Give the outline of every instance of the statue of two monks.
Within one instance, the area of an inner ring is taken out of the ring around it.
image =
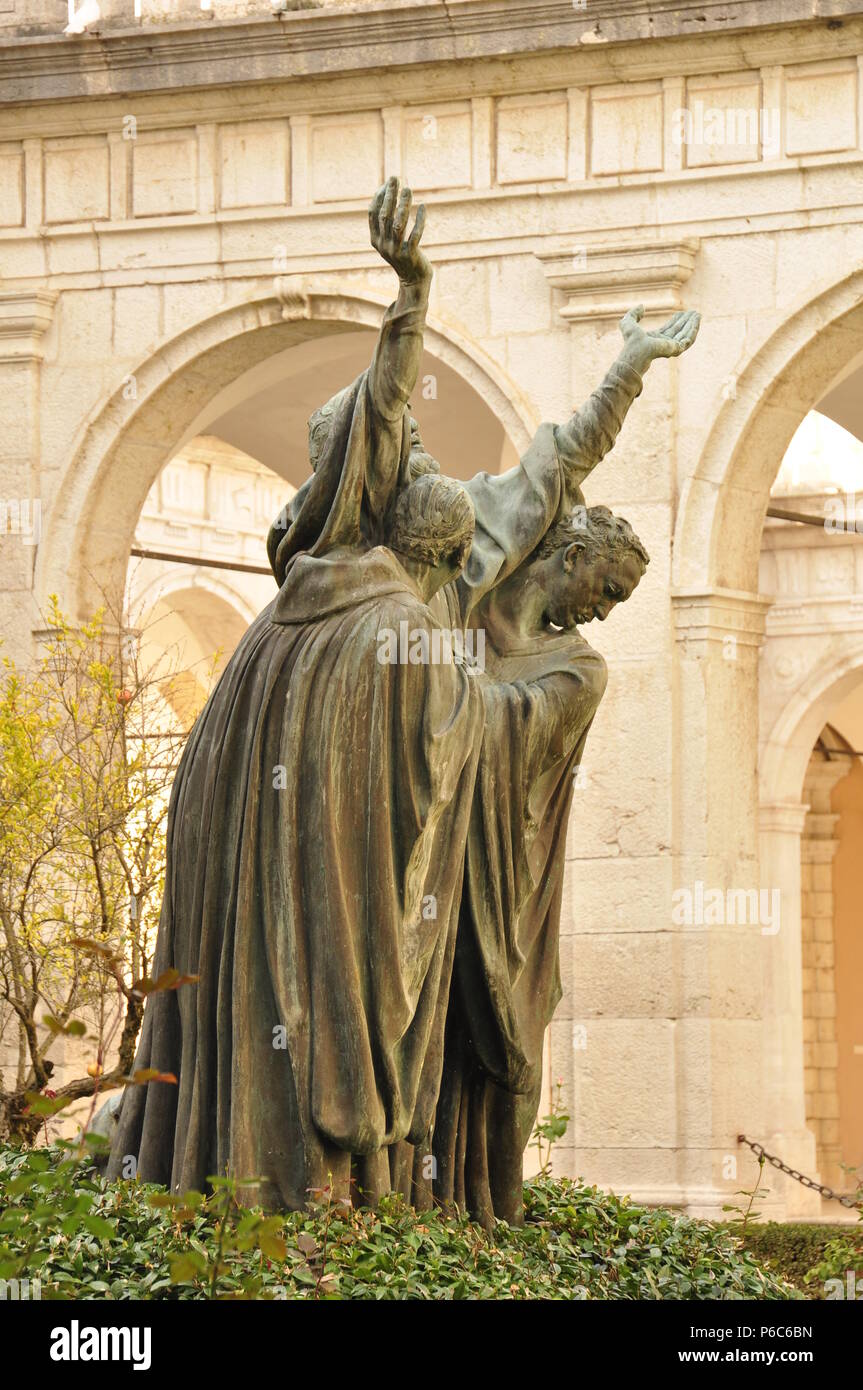
[[[256,1181],[242,1199],[269,1207],[302,1207],[320,1189],[368,1203],[395,1189],[418,1207],[456,1204],[484,1223],[522,1221],[522,1162],[540,1101],[543,1037],[561,995],[558,944],[567,822],[585,741],[606,684],[606,665],[578,630],[629,597],[647,568],[648,554],[625,520],[584,502],[579,485],[612,446],[651,361],[680,354],[696,339],[698,315],[681,311],[655,334],[640,328],[640,307],[624,316],[622,352],[590,400],[564,425],[543,425],[517,467],[500,476],[479,475],[463,486],[447,479],[424,447],[408,404],[419,370],[432,271],[422,249],[423,207],[410,228],[411,194],[391,178],[369,207],[371,243],[399,276],[398,298],[386,312],[370,368],[311,417],[309,439],[312,473],[269,533],[268,551],[279,592],[245,634],[190,735],[170,800],[166,886],[153,970],[198,976],[197,985],[149,996],[135,1066],[178,1078],[126,1088],[108,1173],[118,1177],[132,1154],[140,1177],[183,1192],[225,1172]],[[440,638],[483,632],[485,669],[469,656],[476,646]],[[386,654],[380,638],[383,632],[409,634],[410,650]]]

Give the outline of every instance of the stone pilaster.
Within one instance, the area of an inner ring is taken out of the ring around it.
[[[761,1063],[767,1031],[763,1014],[763,960],[767,943],[776,932],[776,904],[762,875],[757,852],[757,768],[745,755],[744,739],[758,717],[758,659],[769,601],[755,594],[715,588],[707,591],[678,591],[672,594],[675,646],[673,706],[676,737],[673,749],[673,888],[678,904],[695,904],[691,915],[678,911],[672,924],[676,967],[671,1011],[675,1019],[675,1080],[679,1099],[676,1134],[682,1189],[698,1195],[689,1207],[717,1217],[738,1189],[753,1185],[758,1167],[736,1140],[741,1132],[757,1139],[767,1131],[767,1083]],[[778,1210],[780,1198],[773,1188],[770,1202]]]
[[[764,939],[764,1029],[763,1066],[765,1111],[763,1135],[750,1135],[791,1166],[814,1178],[818,1168],[815,1138],[803,1099],[804,1054],[803,1025],[800,1006],[802,982],[801,923],[801,835],[809,808],[805,803],[762,803],[759,809],[761,876],[766,885],[786,885],[782,893],[780,930]],[[783,1194],[788,1219],[805,1219],[819,1216],[822,1204],[817,1194],[772,1169],[768,1184]]]
[[[57,298],[56,292],[44,290],[0,290],[0,428],[3,440],[3,495],[0,499],[0,625],[7,643],[5,651],[19,661],[29,657],[30,633],[35,615],[31,614],[33,563],[44,523],[40,463],[39,386],[42,357]]]
[[[848,1183],[842,1172],[839,1127],[838,1060],[834,925],[833,860],[839,843],[834,831],[839,818],[831,810],[831,792],[848,770],[845,759],[826,760],[816,752],[810,763],[804,784],[804,797],[810,804],[801,842],[802,940],[802,992],[804,1073],[803,1083],[807,1121],[816,1138],[818,1167],[822,1182],[844,1192]]]

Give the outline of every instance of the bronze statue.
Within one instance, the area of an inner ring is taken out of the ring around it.
[[[128,1088],[108,1170],[134,1154],[141,1177],[183,1190],[225,1171],[261,1180],[244,1198],[271,1206],[303,1204],[311,1189],[329,1187],[367,1202],[394,1188],[417,1204],[458,1202],[482,1220],[521,1220],[521,1158],[538,1110],[542,1036],[559,997],[558,939],[565,836],[573,779],[606,680],[605,665],[577,630],[630,596],[649,560],[627,523],[585,503],[579,485],[611,447],[652,359],[684,352],[697,335],[698,315],[679,313],[657,334],[640,329],[640,309],[625,315],[623,352],[591,399],[563,426],[543,425],[519,465],[503,476],[452,483],[426,451],[407,405],[418,374],[431,271],[421,247],[424,208],[409,231],[412,195],[391,178],[370,207],[371,242],[399,276],[398,300],[387,310],[370,368],[312,416],[308,438],[313,472],[269,533],[268,552],[280,591],[241,641],[190,737],[171,797],[166,888],[154,969],[199,975],[198,986],[148,1000],[136,1067],[175,1073],[179,1083]],[[446,636],[480,631],[486,640],[486,670]],[[408,635],[406,643],[383,644],[382,633]]]

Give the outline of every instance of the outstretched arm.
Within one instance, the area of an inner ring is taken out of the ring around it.
[[[655,358],[678,356],[692,345],[698,333],[700,315],[693,311],[679,311],[657,332],[648,332],[639,325],[645,308],[641,304],[627,312],[620,325],[624,340],[623,349],[600,386],[566,424],[555,428],[555,437],[564,472],[564,506],[568,509],[581,498],[578,486],[613,446],[631,404],[641,391],[643,375]]]
[[[400,419],[416,383],[422,355],[423,335],[432,269],[420,246],[425,222],[425,208],[421,204],[417,211],[413,230],[408,234],[412,197],[410,188],[399,189],[399,180],[393,177],[375,194],[369,209],[371,244],[397,273],[400,281],[398,298],[385,313],[371,368],[370,383],[373,404],[381,416],[390,421]]]

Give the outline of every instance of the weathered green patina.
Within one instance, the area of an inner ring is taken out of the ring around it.
[[[366,1202],[393,1188],[417,1204],[457,1202],[482,1220],[521,1221],[521,1161],[539,1104],[543,1035],[560,996],[558,941],[566,830],[576,769],[606,682],[605,664],[577,629],[629,597],[645,571],[648,555],[626,523],[603,508],[586,508],[579,485],[612,446],[651,361],[683,352],[697,336],[698,315],[680,312],[658,334],[643,331],[638,308],[622,320],[623,351],[596,392],[565,426],[543,425],[518,466],[502,476],[450,483],[426,451],[407,405],[418,374],[431,271],[422,249],[423,208],[410,232],[411,194],[391,179],[370,205],[371,242],[399,275],[399,297],[387,312],[369,370],[314,415],[309,425],[312,474],[271,530],[267,548],[280,591],[243,638],[193,731],[171,797],[167,881],[154,969],[199,975],[197,987],[151,996],[135,1067],[175,1073],[178,1083],[131,1087],[125,1098],[108,1170],[116,1176],[132,1154],[142,1179],[197,1189],[215,1172],[259,1179],[246,1200],[296,1207],[327,1185]],[[485,670],[474,660],[479,644],[441,642],[465,632],[483,637]]]

